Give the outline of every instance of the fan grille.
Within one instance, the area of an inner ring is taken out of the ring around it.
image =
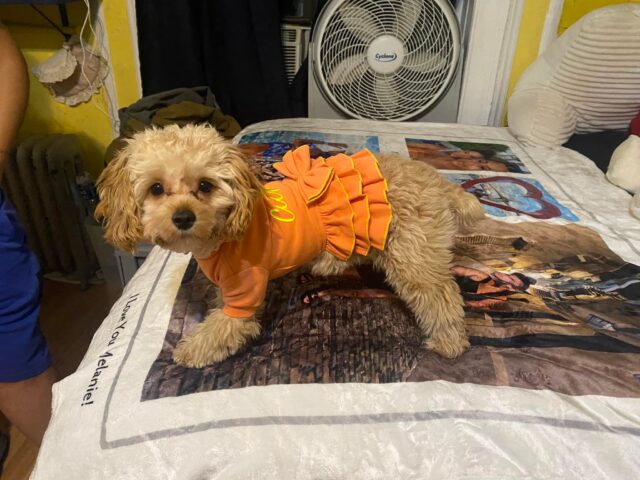
[[[403,120],[415,117],[435,103],[446,90],[455,73],[459,52],[459,33],[454,14],[446,0],[333,0],[337,7],[324,10],[314,34],[314,68],[327,97],[338,108],[353,117],[370,119]],[[384,73],[373,67],[370,59],[372,43],[383,36],[392,38],[402,48],[392,72]]]

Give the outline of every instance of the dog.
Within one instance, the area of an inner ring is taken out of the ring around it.
[[[102,221],[107,241],[124,250],[133,251],[137,243],[143,239],[175,252],[191,253],[215,284],[220,280],[225,307],[213,309],[192,334],[180,340],[173,353],[174,360],[181,365],[198,368],[221,361],[240,350],[262,330],[256,316],[262,296],[243,293],[225,292],[225,287],[235,282],[217,278],[204,259],[217,258],[219,269],[236,260],[228,260],[242,250],[248,257],[260,256],[263,234],[254,230],[259,212],[271,212],[270,222],[283,230],[296,223],[288,217],[287,197],[271,184],[263,186],[253,172],[250,161],[238,147],[225,140],[211,127],[190,125],[182,127],[173,125],[160,129],[153,128],[137,133],[106,167],[97,182],[100,201],[96,209],[96,218]],[[376,154],[377,170],[383,179],[385,199],[391,210],[382,245],[372,249],[362,247],[360,251],[320,248],[305,255],[314,275],[338,275],[352,265],[368,262],[385,273],[387,281],[413,312],[424,335],[427,348],[446,358],[458,358],[469,346],[464,320],[463,299],[450,270],[456,233],[485,217],[478,198],[443,178],[429,165],[393,154]],[[254,267],[237,285],[258,285],[275,276]],[[306,162],[327,173],[327,179],[333,178],[332,170],[322,159]],[[304,241],[314,243],[316,236],[303,232]],[[258,245],[244,250],[238,248],[248,242]],[[232,304],[239,298],[252,308]],[[319,188],[326,188],[327,182],[318,181]],[[288,182],[292,189],[301,182]],[[269,201],[266,211],[261,205]]]

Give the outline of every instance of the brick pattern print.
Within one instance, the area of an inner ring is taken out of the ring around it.
[[[263,334],[245,350],[218,364],[201,369],[184,368],[174,364],[171,356],[177,341],[203,320],[208,310],[215,307],[216,289],[199,270],[194,275],[195,265],[191,264],[177,295],[162,351],[150,370],[141,398],[149,399],[222,389],[277,384],[316,383],[345,383],[349,382],[382,383],[405,381],[422,350],[420,331],[411,314],[400,300],[389,290],[369,288],[358,275],[330,279],[317,278],[298,272],[271,283],[262,320]]]

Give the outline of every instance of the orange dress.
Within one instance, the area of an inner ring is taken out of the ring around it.
[[[262,200],[257,202],[251,224],[242,240],[225,243],[208,258],[197,259],[199,266],[208,278],[221,289],[225,315],[242,318],[253,316],[265,298],[268,281],[280,277],[317,257],[321,252],[326,251],[345,261],[354,254],[367,255],[372,247],[379,250],[384,249],[392,214],[387,198],[387,185],[379,170],[377,161],[371,152],[364,150],[350,156],[341,154],[328,158],[311,159],[308,145],[286,153],[282,162],[273,165],[286,179],[265,184]]]

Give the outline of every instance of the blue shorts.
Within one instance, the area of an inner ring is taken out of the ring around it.
[[[40,295],[40,271],[37,260],[26,244],[26,236],[17,218],[16,213],[0,189],[0,382],[16,382],[36,376],[46,370],[51,364],[48,348],[39,327]]]

